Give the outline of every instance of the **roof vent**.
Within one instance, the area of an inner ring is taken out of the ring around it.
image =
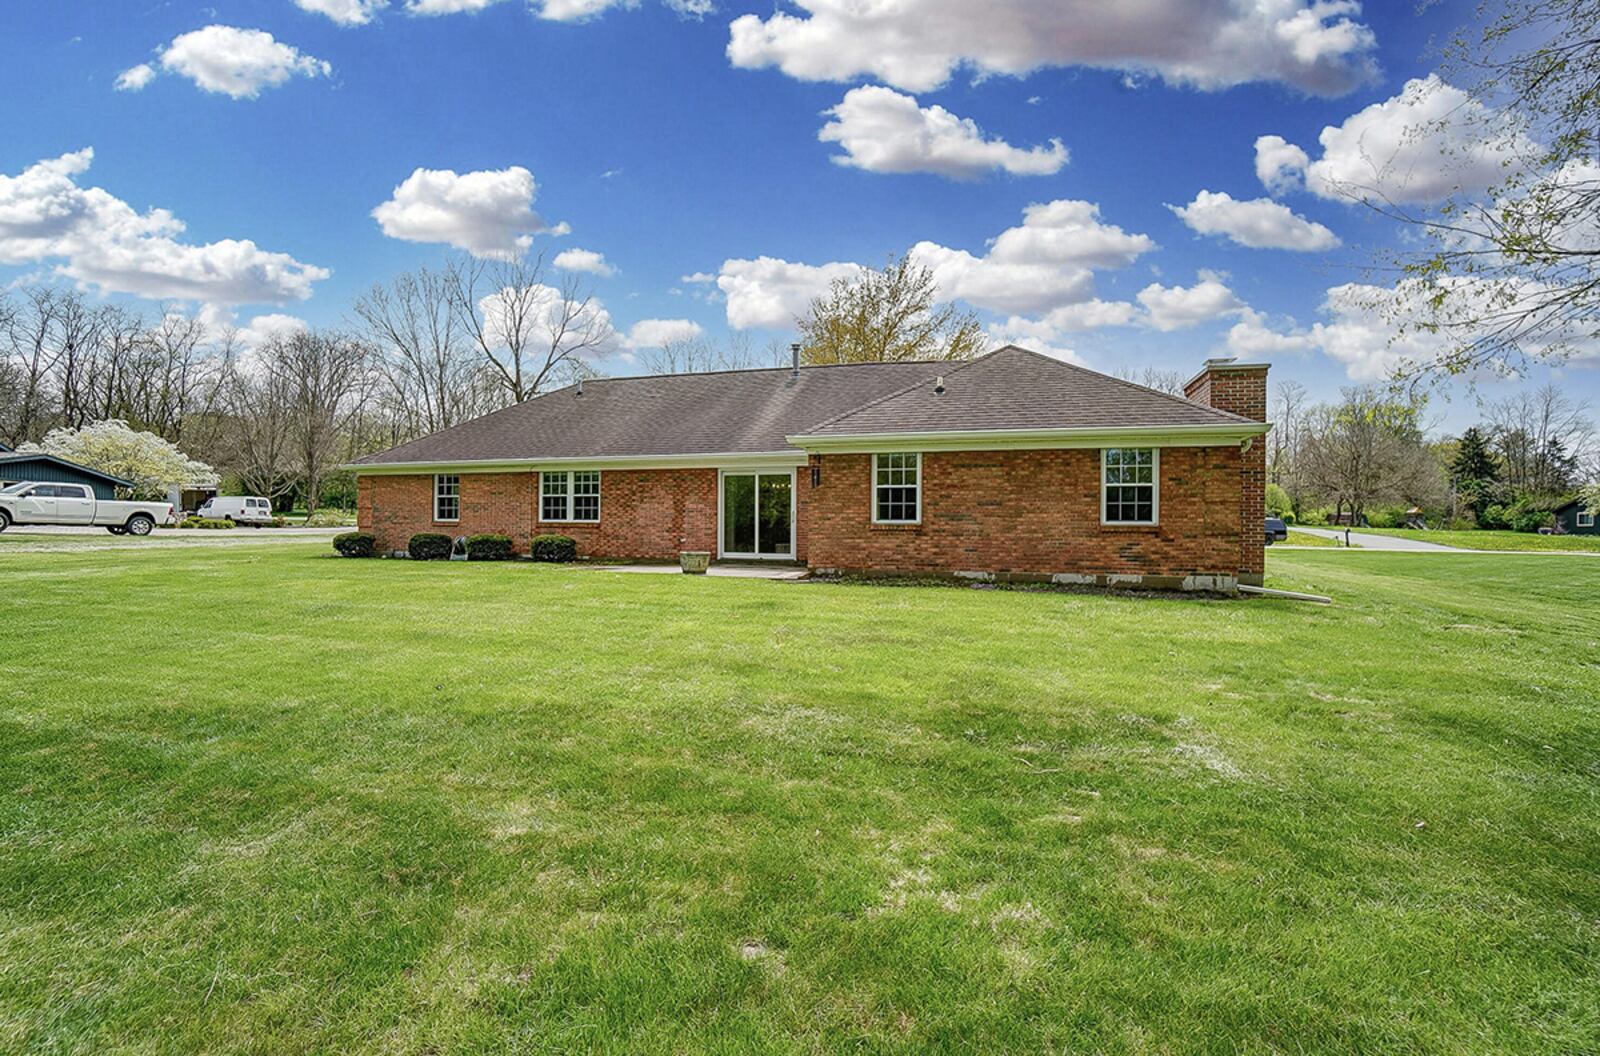
[[[943,394],[945,391],[945,381],[943,374],[936,376],[934,387],[935,394]]]
[[[576,384],[575,395],[582,396],[584,388],[584,380],[581,376],[577,379]]]
[[[800,373],[800,366],[801,344],[793,342],[790,346],[792,361],[792,376],[797,378]]]

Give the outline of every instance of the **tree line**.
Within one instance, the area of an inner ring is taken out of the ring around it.
[[[1533,531],[1549,522],[1549,513],[1600,478],[1600,446],[1588,406],[1552,384],[1481,404],[1480,421],[1457,436],[1430,441],[1426,398],[1389,387],[1346,387],[1337,401],[1311,404],[1303,386],[1289,381],[1275,387],[1268,444],[1269,510],[1309,523],[1324,521],[1394,526],[1413,518],[1415,509],[1425,521]]]

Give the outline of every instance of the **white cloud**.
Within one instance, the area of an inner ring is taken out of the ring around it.
[[[817,266],[795,263],[763,256],[754,260],[731,259],[724,262],[717,278],[717,285],[726,297],[726,312],[729,325],[737,329],[756,327],[771,328],[793,327],[795,318],[808,308],[812,299],[826,293],[832,281],[839,278],[852,278],[864,270],[860,264],[835,262]]]
[[[1002,324],[990,324],[986,331],[991,347],[1014,345],[1067,362],[1083,366],[1088,364],[1073,348],[1057,344],[1058,337],[1046,327],[1034,325],[1015,318]]]
[[[556,256],[553,261],[554,266],[568,271],[583,272],[605,277],[613,276],[616,272],[615,268],[606,261],[602,253],[579,248],[572,248],[563,251]]]
[[[485,9],[501,1],[499,0],[407,0],[406,9],[410,14],[427,16],[477,12]]]
[[[1262,184],[1271,194],[1282,194],[1302,186],[1305,168],[1309,165],[1309,158],[1303,149],[1276,135],[1262,135],[1255,142],[1255,173]]]
[[[447,244],[485,259],[512,260],[520,258],[532,244],[532,235],[548,229],[532,208],[537,189],[532,173],[519,165],[500,170],[486,170],[459,174],[450,170],[417,169],[396,188],[391,198],[371,211],[386,236],[409,241]]]
[[[1231,327],[1226,338],[1228,349],[1236,355],[1247,359],[1258,360],[1274,355],[1303,353],[1315,349],[1316,343],[1312,336],[1302,331],[1279,332],[1271,328],[1263,314],[1245,307],[1240,314],[1240,320]]]
[[[151,65],[142,63],[126,70],[118,76],[114,84],[115,90],[122,91],[136,92],[141,90],[155,78],[157,72]]]
[[[1397,203],[1419,204],[1437,201],[1459,192],[1473,195],[1504,179],[1507,160],[1532,148],[1524,139],[1510,139],[1495,127],[1496,115],[1462,91],[1431,75],[1409,81],[1398,95],[1360,110],[1337,126],[1325,127],[1319,137],[1323,156],[1311,162],[1302,150],[1297,159],[1279,137],[1264,137],[1257,141],[1257,172],[1263,173],[1263,139],[1278,168],[1271,170],[1279,186],[1289,186],[1301,169],[1306,188],[1320,197],[1342,199],[1380,198]]]
[[[1252,248],[1267,248],[1303,251],[1322,251],[1340,246],[1340,239],[1324,225],[1299,216],[1283,205],[1266,198],[1244,201],[1236,200],[1226,193],[1202,190],[1187,206],[1167,206],[1190,227],[1199,234],[1227,236],[1233,242]]]
[[[901,0],[795,0],[803,14],[744,15],[732,21],[727,54],[734,65],[749,68],[775,66],[798,79],[842,81],[868,75],[909,92],[939,88],[963,65],[980,74],[1022,75],[1041,67],[1078,65],[1155,74],[1175,83],[1213,89],[1254,81],[1279,81],[1320,96],[1342,93],[1375,77],[1374,34],[1357,20],[1361,6],[1353,0],[1148,0],[1138,3],[1109,3],[1101,0]]]
[[[295,5],[305,11],[324,15],[340,25],[349,26],[365,25],[370,22],[379,11],[387,6],[388,0],[294,0]]]
[[[328,277],[327,269],[301,263],[286,254],[263,251],[249,240],[224,239],[196,246],[177,241],[185,226],[169,210],[152,209],[142,214],[101,188],[80,188],[76,179],[90,168],[94,151],[87,149],[36,163],[14,177],[0,175],[0,264],[17,264],[54,261],[58,274],[105,291],[158,299],[193,300],[217,304],[272,303],[309,297],[314,283]]]
[[[956,179],[974,179],[996,168],[1015,175],[1048,175],[1059,171],[1068,162],[1068,152],[1059,139],[1052,139],[1049,145],[1018,149],[1001,139],[987,139],[973,120],[961,118],[940,106],[920,107],[914,97],[878,85],[853,88],[827,114],[834,118],[818,132],[819,141],[840,143],[846,153],[832,156],[834,163],[880,173],[930,172]]]
[[[296,76],[323,77],[332,75],[332,65],[279,42],[269,32],[218,25],[212,25],[177,36],[157,54],[161,71],[183,75],[205,91],[242,99],[257,97],[263,89],[275,87]],[[119,90],[137,90],[145,86],[157,73],[148,63],[124,71],[115,84]]]
[[[684,319],[645,319],[634,324],[625,335],[622,342],[626,348],[635,350],[639,349],[658,348],[668,343],[689,340],[699,337],[705,332],[699,323]]]
[[[268,313],[252,317],[246,324],[235,331],[235,339],[241,350],[248,351],[259,348],[275,338],[287,337],[309,330],[308,322],[298,317],[281,313]]]
[[[1026,207],[1023,223],[999,234],[983,257],[926,241],[914,245],[910,254],[918,264],[932,269],[943,298],[995,311],[1026,313],[1039,312],[1088,299],[1092,294],[1094,269],[1123,267],[1157,246],[1147,235],[1127,233],[1100,220],[1098,205],[1085,201],[1064,199]]]
[[[977,308],[1010,313],[1042,313],[1091,300],[1095,270],[1125,266],[1157,246],[1147,235],[1128,233],[1101,220],[1095,203],[1064,199],[1026,207],[1022,223],[1000,233],[982,256],[929,241],[919,242],[908,251],[913,263],[931,270],[941,301],[963,301]],[[735,327],[788,327],[835,278],[850,278],[864,269],[861,264],[841,262],[815,266],[764,257],[754,260],[726,260],[716,281],[727,299],[728,322]],[[683,281],[692,282],[701,276],[685,276]]]
[[[1143,321],[1153,328],[1164,332],[1185,328],[1246,310],[1245,306],[1216,274],[1201,271],[1199,282],[1190,287],[1166,287],[1153,283],[1141,290],[1136,297],[1147,313]]]

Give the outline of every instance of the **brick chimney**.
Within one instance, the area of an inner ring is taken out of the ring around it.
[[[1267,421],[1267,376],[1270,365],[1263,363],[1239,363],[1233,358],[1208,359],[1200,371],[1185,386],[1185,396],[1192,401],[1260,422]],[[1260,436],[1241,447],[1239,457],[1240,487],[1240,551],[1238,577],[1240,584],[1262,586],[1264,570],[1265,462],[1266,446]]]
[[[1190,400],[1257,421],[1267,421],[1267,378],[1269,363],[1238,363],[1233,357],[1208,359],[1200,370],[1185,386],[1184,394]]]

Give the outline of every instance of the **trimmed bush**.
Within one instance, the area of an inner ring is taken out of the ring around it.
[[[340,534],[333,539],[332,544],[334,549],[344,557],[361,558],[371,557],[375,551],[376,539],[370,534],[359,532],[349,532]]]
[[[507,536],[495,534],[480,534],[466,538],[466,548],[468,559],[474,561],[499,561],[510,560],[514,555],[512,540]]]
[[[577,555],[577,545],[575,540],[567,535],[536,535],[531,542],[531,555],[535,561],[564,563],[574,561]]]
[[[233,521],[224,519],[210,518],[188,517],[177,526],[184,529],[219,530],[230,530],[236,527]]]
[[[408,553],[413,560],[448,560],[452,549],[452,541],[449,536],[437,533],[418,533],[411,537],[408,544]]]

